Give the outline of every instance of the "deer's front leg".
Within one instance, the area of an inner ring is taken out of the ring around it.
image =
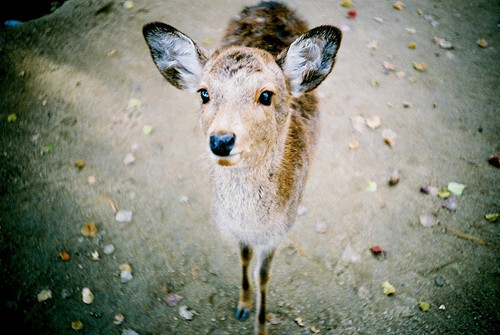
[[[274,255],[275,250],[268,251],[270,250],[259,250],[257,258],[257,262],[255,270],[255,282],[259,284],[257,295],[257,307],[256,330],[256,334],[261,335],[267,335],[266,318],[266,310],[267,294],[269,285],[270,277],[271,265]]]
[[[240,252],[242,267],[242,286],[240,290],[240,295],[236,312],[236,318],[241,321],[245,321],[250,313],[252,306],[252,292],[248,274],[251,259],[253,255],[253,251],[251,247],[240,242]]]

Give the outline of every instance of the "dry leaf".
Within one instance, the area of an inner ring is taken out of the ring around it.
[[[377,115],[373,115],[365,119],[365,121],[366,125],[372,129],[376,129],[381,125],[381,121],[379,116]]]
[[[419,217],[421,225],[425,227],[430,227],[435,226],[439,224],[439,219],[438,221],[436,217],[429,215],[422,215]]]
[[[45,301],[52,298],[52,294],[51,290],[46,289],[48,290],[43,290],[38,293],[37,298],[38,301],[41,302]]]
[[[416,43],[412,42],[408,44],[408,48],[414,50],[412,49],[416,49]]]
[[[418,71],[423,72],[427,70],[427,66],[426,63],[422,62],[413,62],[413,67]]]
[[[72,321],[71,324],[72,329],[77,331],[83,329],[83,323],[81,321],[77,320],[76,321]]]
[[[383,293],[387,295],[391,295],[395,293],[395,287],[387,281],[386,281],[382,283],[381,286],[383,290]]]
[[[486,48],[488,46],[488,42],[483,38],[481,38],[476,41],[476,43],[477,45],[482,48]]]
[[[404,8],[404,4],[400,1],[399,1],[395,3],[394,2],[393,7],[394,9],[401,10]]]
[[[165,299],[168,306],[172,307],[177,305],[178,303],[183,297],[174,293],[169,293]]]
[[[391,174],[390,178],[388,182],[389,185],[392,186],[396,185],[399,181],[400,180],[400,176],[398,170],[396,169],[394,169]]]
[[[69,261],[70,257],[68,253],[64,252],[60,252],[59,254],[60,258],[64,261]]]
[[[377,44],[378,44],[376,40],[373,40],[366,45],[367,47],[368,48],[372,50],[376,50],[378,46]]]
[[[85,183],[88,185],[92,185],[96,183],[95,182],[97,181],[97,178],[94,176],[90,176],[86,179]]]
[[[124,315],[121,313],[119,313],[114,316],[113,324],[114,323],[116,325],[120,325],[125,319]]]
[[[355,150],[359,148],[359,143],[355,140],[351,140],[349,143],[349,148],[353,150]]]
[[[86,304],[90,304],[92,303],[94,299],[94,295],[93,294],[88,287],[86,287],[82,289],[82,301]]]
[[[430,306],[430,304],[426,302],[422,301],[419,302],[419,307],[421,311],[427,312],[429,310]]]
[[[364,117],[360,116],[352,116],[351,119],[351,124],[353,128],[357,131],[361,133],[365,131],[366,127],[365,121]]]
[[[304,325],[302,318],[298,317],[294,320],[300,327],[303,327]]]
[[[382,136],[384,140],[389,146],[393,147],[395,143],[395,138],[396,140],[397,135],[395,132],[390,129],[387,128],[382,131]]]
[[[85,166],[85,162],[82,160],[78,160],[75,162],[75,166],[80,170],[84,168]]]
[[[84,236],[89,237],[94,237],[96,234],[98,230],[95,224],[94,223],[86,222],[82,228],[81,230],[81,234]]]
[[[385,69],[385,70],[390,71],[395,71],[396,69],[395,65],[389,62],[385,61],[384,60],[383,65]]]
[[[437,44],[443,49],[453,49],[453,47],[451,43],[442,38],[441,38],[434,36],[433,38],[436,44]]]

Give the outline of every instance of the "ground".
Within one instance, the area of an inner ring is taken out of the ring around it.
[[[234,316],[241,276],[236,245],[218,232],[210,214],[210,186],[202,154],[205,150],[198,124],[199,97],[175,89],[162,78],[152,61],[140,30],[145,23],[159,20],[173,25],[210,50],[216,49],[229,19],[252,1],[136,1],[132,8],[124,8],[124,1],[68,1],[51,14],[0,31],[0,290],[4,326],[35,334],[72,334],[72,321],[82,321],[81,334],[121,334],[129,330],[142,334],[251,334],[254,321],[238,322]],[[400,11],[388,0],[353,1],[351,9],[341,6],[339,1],[295,1],[286,2],[312,26],[331,24],[343,27],[344,37],[332,75],[318,88],[322,125],[319,149],[303,200],[308,213],[302,214],[278,253],[273,268],[269,301],[270,334],[405,334],[492,334],[500,332],[500,234],[498,221],[490,223],[484,215],[500,211],[500,170],[488,162],[490,155],[500,155],[500,57],[499,4],[495,1],[405,1]],[[468,185],[461,195],[452,195],[458,208],[453,212],[442,207],[443,199],[420,191],[422,186],[445,187],[452,182]],[[382,124],[374,130],[356,122],[377,115]],[[133,279],[122,284],[119,265],[131,265]],[[132,210],[132,222],[117,222],[115,210]],[[81,235],[85,222],[97,225],[95,237]],[[87,286],[95,296],[91,305],[82,302],[82,289]],[[190,322],[178,313],[181,305],[197,312]],[[440,224],[425,228],[419,220],[425,214]],[[390,146],[383,138],[385,128],[398,134]],[[168,306],[166,299],[172,292],[182,297],[176,306]],[[400,182],[391,187],[387,183],[393,170],[398,170]],[[396,292],[386,296],[380,285],[387,280]],[[444,38],[453,48],[444,50],[433,39]],[[42,290],[51,290],[50,299],[37,301]],[[385,251],[376,257],[369,249],[377,244]],[[427,71],[416,71],[414,62],[426,64]],[[430,303],[429,311],[419,309],[420,301]],[[481,37],[489,44],[484,48],[476,44]],[[376,190],[367,190],[368,182],[376,183]],[[122,312],[125,321],[112,322]],[[123,162],[129,153],[134,162]],[[352,9],[358,15],[347,18]],[[112,244],[113,253],[104,249]]]

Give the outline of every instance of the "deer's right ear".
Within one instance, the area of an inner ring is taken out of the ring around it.
[[[201,79],[202,69],[208,59],[206,52],[195,44],[196,43],[187,36],[170,25],[158,22],[153,22],[143,26],[143,34],[150,51],[155,64],[161,73],[171,84],[177,88],[195,92]]]

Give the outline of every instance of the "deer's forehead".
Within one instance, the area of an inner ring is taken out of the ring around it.
[[[230,48],[214,55],[207,65],[207,77],[220,81],[227,81],[238,78],[256,79],[275,76],[275,72],[270,69],[276,65],[273,58],[265,53],[260,53],[258,50],[250,48]]]

